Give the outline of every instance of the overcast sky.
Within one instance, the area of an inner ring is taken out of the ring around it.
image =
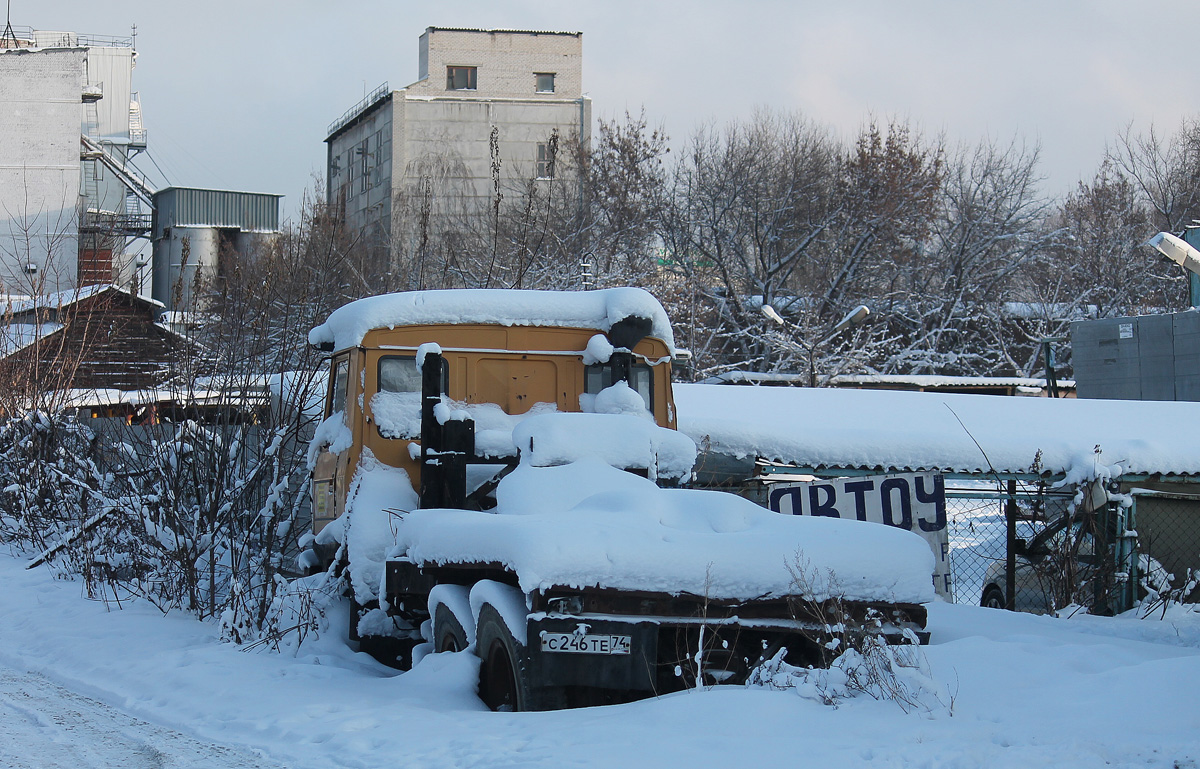
[[[1018,138],[1040,145],[1045,192],[1060,195],[1094,173],[1107,143],[1128,123],[1174,131],[1184,117],[1199,114],[1200,72],[1194,43],[1200,23],[1200,1],[1182,0],[1011,0],[988,2],[969,0],[719,1],[657,2],[653,0],[458,0],[454,3],[216,0],[187,4],[165,0],[12,0],[13,25],[125,37],[136,23],[139,58],[133,86],[140,91],[151,154],[172,184],[284,193],[286,214],[294,215],[301,195],[324,170],[325,127],[384,80],[395,90],[417,79],[417,39],[426,26],[565,30],[584,32],[584,90],[591,98],[596,119],[643,110],[680,147],[700,122],[747,119],[758,105],[797,111],[849,138],[870,116],[906,118],[927,134],[943,132],[951,142]]]

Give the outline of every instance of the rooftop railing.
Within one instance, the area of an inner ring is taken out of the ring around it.
[[[390,92],[388,82],[385,82],[374,91],[348,110],[337,120],[328,125],[327,136],[330,136],[384,97]]]
[[[133,48],[133,38],[97,35],[78,34],[67,32],[36,30],[30,26],[14,26],[10,28],[12,32],[12,38],[7,35],[0,39],[0,48],[25,48],[34,47],[36,43],[40,43],[41,47],[102,47]]]

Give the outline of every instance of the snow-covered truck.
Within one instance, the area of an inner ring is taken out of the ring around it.
[[[667,315],[656,299],[639,288],[578,292],[471,290],[411,292],[366,298],[340,308],[309,334],[311,343],[331,353],[325,415],[310,449],[314,538],[307,565],[342,573],[351,594],[351,638],[405,668],[426,653],[473,650],[480,662],[480,697],[493,709],[531,710],[620,701],[705,683],[742,683],[759,662],[784,655],[790,664],[827,665],[854,633],[878,632],[894,640],[926,640],[924,604],[932,599],[932,556],[924,542],[908,532],[838,520],[777,515],[731,493],[685,489],[696,455],[696,443],[677,431],[670,374],[676,352]]]

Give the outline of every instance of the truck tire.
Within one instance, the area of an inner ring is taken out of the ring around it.
[[[484,603],[480,609],[476,639],[476,654],[481,658],[479,696],[492,711],[524,711],[536,709],[533,700],[529,677],[528,655],[524,646],[517,642],[498,611],[490,603]]]
[[[459,619],[451,609],[444,604],[438,604],[433,619],[433,647],[435,652],[456,652],[465,650],[468,645],[467,634]]]

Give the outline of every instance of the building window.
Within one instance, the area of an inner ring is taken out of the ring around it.
[[[477,90],[477,67],[455,66],[447,66],[447,90]]]
[[[366,192],[368,185],[369,174],[371,167],[370,163],[369,140],[365,138],[356,150],[360,158],[360,192]]]
[[[536,177],[540,179],[550,179],[554,177],[555,169],[555,150],[549,142],[538,142],[537,148]]]
[[[535,77],[536,85],[535,89],[537,93],[553,93],[555,90],[555,73],[535,73]]]

